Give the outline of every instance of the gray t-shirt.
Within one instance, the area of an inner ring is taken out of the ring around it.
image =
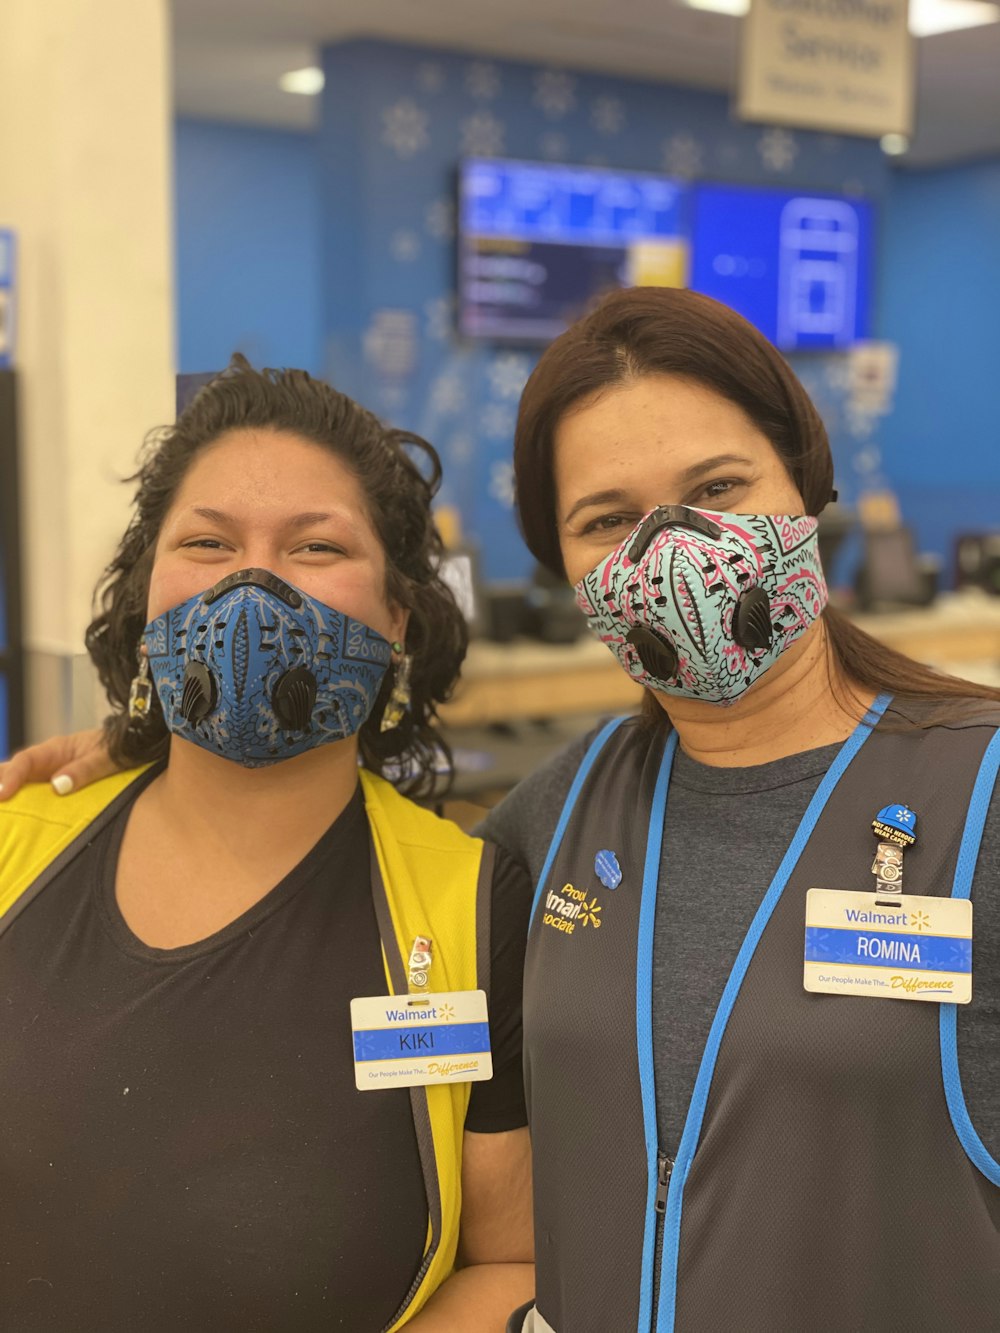
[[[654,934],[652,1006],[655,1078],[660,1145],[674,1156],[711,1023],[739,947],[813,794],[840,748],[834,744],[754,767],[713,767],[695,761],[678,749],[669,789]],[[974,1000],[958,1010],[958,1048],[963,1087],[972,1121],[994,1158],[1000,1159],[1000,785],[988,814],[974,883]],[[488,816],[479,831],[518,858],[537,881],[563,802],[592,735],[571,744],[509,794]]]

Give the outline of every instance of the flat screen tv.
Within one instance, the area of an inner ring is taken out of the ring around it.
[[[834,350],[870,336],[873,233],[873,207],[867,200],[824,193],[699,183],[693,191],[690,287],[719,299],[739,311],[784,351]]]
[[[469,337],[546,343],[559,334],[604,291],[630,285],[686,286],[689,272],[689,186],[667,177],[597,168],[507,160],[467,159],[459,171],[458,320],[460,331]]]

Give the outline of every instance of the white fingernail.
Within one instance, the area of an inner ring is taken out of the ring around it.
[[[51,784],[57,794],[63,796],[72,792],[74,785],[72,777],[67,774],[62,774],[52,779]]]

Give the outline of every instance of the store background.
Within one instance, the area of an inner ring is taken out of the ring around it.
[[[517,398],[537,351],[459,340],[454,310],[456,166],[462,155],[494,155],[652,171],[680,177],[864,194],[878,209],[873,334],[900,348],[899,382],[891,411],[881,418],[852,410],[844,355],[802,355],[793,361],[831,431],[842,497],[851,504],[862,486],[894,488],[921,549],[939,554],[945,584],[950,580],[955,533],[993,527],[1000,512],[1000,452],[992,382],[1000,332],[1000,302],[984,299],[984,291],[1000,291],[1000,250],[994,243],[1000,211],[1000,158],[929,171],[893,168],[877,143],[851,137],[740,124],[725,96],[648,82],[366,40],[329,46],[324,55],[326,88],[319,131],[294,132],[182,117],[176,125],[176,270],[180,372],[214,370],[237,348],[258,364],[299,365],[325,375],[396,424],[422,433],[439,447],[446,467],[444,499],[460,508],[467,534],[480,545],[487,580],[519,578],[531,571],[512,518],[510,452]],[[954,466],[958,448],[964,461],[959,481]]]

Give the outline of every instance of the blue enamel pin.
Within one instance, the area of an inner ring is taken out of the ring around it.
[[[622,873],[618,859],[615,853],[610,850],[600,850],[595,857],[594,868],[600,882],[608,889],[616,889],[622,881]]]
[[[903,804],[893,804],[882,808],[873,821],[872,826],[873,831],[878,838],[904,848],[915,844],[917,817],[915,813]]]

